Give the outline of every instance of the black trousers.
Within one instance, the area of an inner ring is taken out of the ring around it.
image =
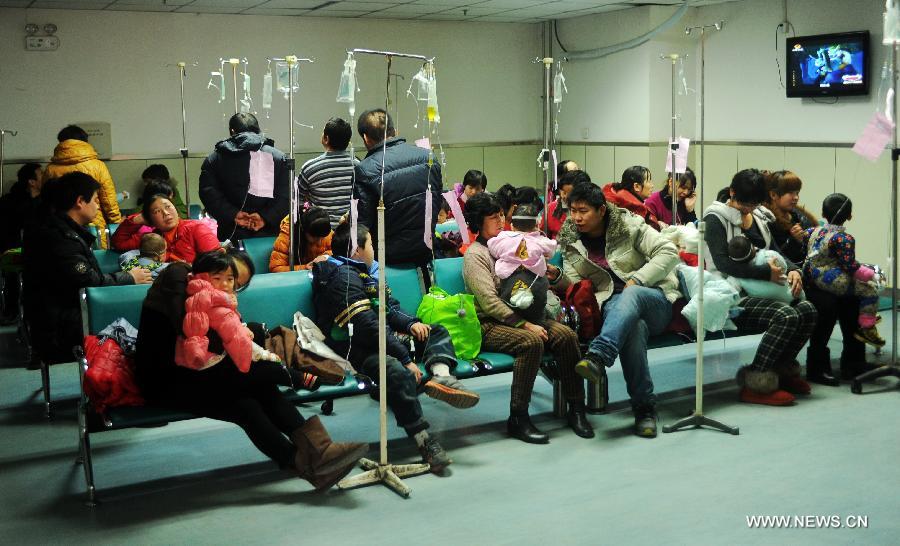
[[[820,361],[830,358],[827,344],[833,332],[835,325],[839,323],[842,334],[843,344],[841,356],[841,363],[845,365],[865,362],[865,344],[856,339],[853,334],[858,328],[859,303],[858,298],[851,296],[839,296],[820,290],[810,283],[803,286],[808,300],[816,307],[818,314],[818,320],[811,336],[807,353],[807,363]]]

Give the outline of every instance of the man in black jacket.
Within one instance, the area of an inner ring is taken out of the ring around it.
[[[432,157],[430,151],[406,144],[405,139],[397,137],[390,115],[382,109],[363,111],[358,120],[358,131],[368,151],[367,155],[356,167],[356,179],[353,197],[359,198],[358,211],[359,222],[371,230],[373,240],[377,246],[377,207],[381,195],[382,163],[384,170],[385,237],[386,244],[385,259],[387,265],[414,263],[420,267],[431,260],[432,252],[424,242],[426,199],[432,199],[432,219],[428,228],[433,235],[440,205],[442,184],[440,164]]]
[[[203,163],[199,182],[200,197],[208,213],[218,222],[218,237],[221,241],[278,235],[281,219],[288,214],[290,203],[290,186],[288,160],[282,152],[273,147],[274,141],[261,135],[257,117],[248,113],[238,113],[233,115],[229,121],[230,138],[217,143],[214,150]],[[256,180],[251,180],[251,168],[261,174]],[[267,163],[273,167],[273,175],[263,166]]]
[[[49,362],[69,361],[73,359],[72,348],[82,343],[81,316],[77,290],[85,287],[147,283],[153,282],[150,272],[142,268],[108,274],[102,273],[91,248],[95,238],[84,227],[93,220],[100,206],[98,197],[99,183],[90,176],[80,172],[73,172],[45,183],[42,192],[44,207],[40,220],[26,227],[23,247],[25,267],[25,317],[29,325],[32,342],[38,357]]]

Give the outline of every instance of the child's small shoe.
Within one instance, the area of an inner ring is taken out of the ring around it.
[[[859,328],[854,334],[855,338],[860,341],[874,346],[880,348],[884,346],[886,342],[879,333],[876,327],[873,326],[868,328]]]

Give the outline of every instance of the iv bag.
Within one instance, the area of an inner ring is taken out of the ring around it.
[[[263,77],[263,92],[262,105],[263,109],[271,109],[272,105],[272,95],[273,91],[272,82],[272,73],[266,73]]]
[[[896,0],[885,0],[884,24],[883,33],[883,44],[890,45],[896,42],[900,42],[900,1]]]
[[[221,103],[225,101],[225,93],[224,76],[222,72],[210,72],[211,77],[208,83],[207,89],[212,88],[216,88],[219,92],[219,97],[218,102]],[[219,81],[219,85],[217,85],[213,82],[218,78]]]
[[[355,103],[356,80],[355,71],[356,61],[349,56],[344,64],[344,69],[341,76],[338,93],[336,100],[340,103]]]
[[[436,85],[436,78],[433,64],[429,63],[427,72],[428,76],[427,84],[427,115],[429,122],[440,123],[440,118],[438,107]]]
[[[565,78],[562,72],[558,71],[554,77],[553,90],[553,101],[555,104],[559,104],[563,102],[563,92],[567,93],[567,88],[565,82]]]
[[[296,92],[299,88],[299,64],[294,63],[291,67],[285,62],[276,62],[276,85],[278,92],[283,93],[285,97],[292,91]]]

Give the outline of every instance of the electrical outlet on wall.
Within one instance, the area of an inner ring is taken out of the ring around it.
[[[59,38],[55,36],[29,36],[25,38],[25,47],[27,51],[53,51],[58,49],[59,45]]]

